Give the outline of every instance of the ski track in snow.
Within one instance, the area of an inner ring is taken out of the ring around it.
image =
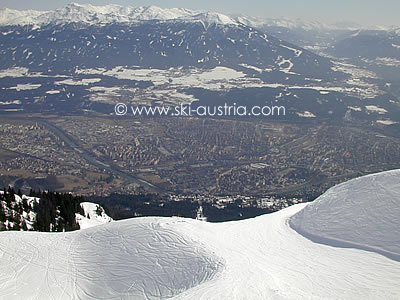
[[[308,204],[300,204],[273,214],[243,221],[217,224],[204,224],[199,231],[199,225],[187,222],[178,229],[204,242],[212,248],[218,256],[225,257],[225,268],[221,275],[216,278],[178,296],[174,299],[394,299],[400,299],[400,289],[397,284],[400,280],[400,263],[394,261],[375,253],[353,249],[337,248],[312,242],[291,229],[288,223],[288,218],[303,208]]]
[[[153,299],[168,298],[208,280],[214,276],[223,264],[200,244],[195,243],[189,238],[170,229],[161,227],[162,219],[146,218],[139,221],[133,220],[110,223],[106,225],[69,233],[58,233],[54,234],[25,232],[3,232],[0,236],[0,299]]]
[[[290,225],[298,232],[316,242],[339,247],[351,247],[379,253],[400,262],[400,170],[394,170],[357,178],[334,187],[329,190],[303,210],[291,218]]]
[[[290,218],[312,204],[299,204],[275,213],[237,222],[209,223],[180,218],[139,218],[115,222],[75,232],[51,234],[26,232],[1,232],[0,237],[0,293],[4,299],[181,299],[325,299],[375,299],[400,300],[400,263],[377,253],[357,249],[336,247],[315,243],[298,233],[288,225]],[[376,185],[383,193],[387,187]],[[352,210],[354,219],[360,212]]]

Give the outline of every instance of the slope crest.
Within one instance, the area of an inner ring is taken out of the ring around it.
[[[75,232],[54,234],[19,232],[3,232],[0,236],[0,292],[5,298],[20,299],[34,298],[39,299],[162,299],[169,298],[214,278],[223,266],[222,261],[201,244],[165,225],[162,218],[142,218],[109,223]]]
[[[289,219],[289,225],[299,233],[315,242],[340,247],[347,247],[376,252],[400,262],[400,170],[395,170],[366,176],[352,180],[334,187],[321,196],[313,203],[309,205]]]

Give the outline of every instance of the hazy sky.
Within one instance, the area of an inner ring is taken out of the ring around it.
[[[343,21],[348,21],[368,25],[400,25],[400,0],[332,0],[328,1],[320,0],[245,0],[239,1],[219,0],[221,1],[211,0],[196,1],[192,0],[167,0],[169,1],[153,0],[132,1],[124,0],[77,0],[73,1],[55,0],[0,0],[0,7],[5,7],[17,9],[25,9],[48,10],[58,8],[72,2],[81,3],[90,3],[94,5],[115,4],[134,6],[149,5],[155,5],[166,8],[177,7],[181,7],[209,11],[214,11],[229,14],[242,14],[254,16],[279,18],[283,16],[293,18],[299,18],[307,20],[315,20],[329,23]]]

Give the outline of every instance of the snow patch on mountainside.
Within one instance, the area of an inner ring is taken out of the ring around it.
[[[379,125],[380,124],[388,126],[391,125],[398,124],[398,122],[395,122],[389,119],[385,119],[387,120],[378,120],[376,121]]]
[[[149,104],[146,99],[153,99],[154,94],[158,96],[158,100],[162,100],[166,99],[170,102],[183,103],[190,103],[197,99],[189,95],[176,92],[191,87],[206,88],[210,90],[225,90],[231,88],[266,87],[276,87],[275,85],[262,82],[262,80],[256,77],[248,77],[245,73],[226,67],[221,66],[210,69],[190,68],[192,69],[171,68],[167,70],[157,69],[145,69],[129,68],[120,66],[109,70],[103,69],[76,69],[77,74],[112,76],[119,79],[132,79],[144,81],[150,81],[155,85],[143,90],[140,99],[136,96],[135,104]],[[109,102],[118,92],[118,88],[96,87],[88,88],[93,94],[92,101]],[[125,92],[130,90],[124,88]],[[73,79],[68,79],[69,83]],[[67,82],[67,80],[58,83]]]
[[[29,76],[29,70],[28,68],[20,67],[16,67],[12,68],[0,70],[0,78],[10,77],[14,78],[18,77],[22,77]]]
[[[37,89],[41,87],[43,85],[39,84],[17,84],[17,86],[14,86],[7,89],[13,90],[20,91],[21,91]]]
[[[400,169],[372,175],[355,179],[332,188],[311,204],[290,219],[290,224],[295,230],[314,241],[317,242],[340,247],[352,247],[375,252],[385,255],[390,258],[400,261]]]
[[[233,19],[225,15],[218,13],[211,12],[207,12],[205,13],[201,13],[197,15],[187,18],[187,20],[194,21],[198,21],[203,22],[206,28],[207,27],[212,24],[227,25],[238,25],[239,23]]]
[[[108,216],[104,210],[100,205],[88,202],[84,202],[80,204],[84,212],[84,214],[82,215],[77,213],[76,216],[76,220],[79,225],[80,229],[84,229],[112,222],[113,220],[112,218]]]

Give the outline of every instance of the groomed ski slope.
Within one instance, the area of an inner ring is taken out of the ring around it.
[[[114,222],[68,233],[1,232],[0,237],[0,299],[130,299],[158,299],[162,297],[171,297],[179,293],[211,278],[221,266],[218,258],[203,247],[199,247],[188,237],[177,233],[174,228],[162,227],[163,219],[144,218],[142,219]]]
[[[400,262],[374,252],[351,248],[341,248],[313,242],[290,227],[289,219],[308,205],[300,204],[276,213],[242,221],[214,224],[179,218],[140,218],[110,223],[75,232],[63,234],[50,234],[23,232],[0,232],[0,295],[5,299],[155,299],[159,298],[188,299],[361,299],[400,299]],[[354,209],[350,216],[357,218],[361,211],[368,215],[368,202],[365,207]],[[376,190],[377,196],[387,191],[383,183],[381,191]],[[386,224],[385,219],[395,216],[380,215],[380,219]],[[357,197],[357,193],[353,193],[351,197]]]
[[[378,252],[400,262],[400,170],[394,170],[370,175],[355,179],[332,188],[300,212],[291,218],[290,225],[298,232],[316,242],[342,247],[351,247]]]

